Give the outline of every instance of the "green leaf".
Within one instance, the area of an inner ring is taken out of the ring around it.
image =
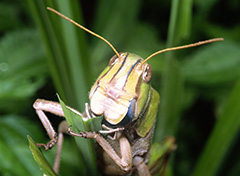
[[[40,129],[36,125],[30,121],[26,120],[26,118],[22,116],[8,115],[4,116],[0,115],[0,162],[0,175],[40,175],[41,172],[37,164],[34,160],[28,146],[27,137],[27,133],[39,139],[42,138],[41,134],[39,133]]]
[[[179,63],[175,60],[170,58],[167,61],[167,66],[164,73],[163,84],[164,85],[160,94],[160,104],[159,113],[157,121],[154,139],[155,140],[159,142],[164,139],[165,136],[174,135],[176,134],[176,132],[180,118],[181,100],[183,92],[183,86],[184,82],[183,78],[180,73]]]
[[[149,169],[153,171],[154,169],[154,172],[158,172],[158,175],[162,172],[164,168],[168,162],[169,158],[169,155],[176,149],[175,138],[171,137],[167,138],[165,138],[165,140],[161,143],[153,143],[151,147],[150,154],[150,159],[148,165]],[[166,173],[165,175],[171,175]],[[157,174],[153,174],[156,175],[157,175]]]
[[[73,19],[79,19],[81,12],[79,7],[79,3],[75,1],[58,1],[54,4],[49,1],[34,1],[28,0],[34,17],[40,29],[45,46],[47,51],[48,57],[47,57],[50,69],[57,91],[66,102],[73,107],[82,110],[87,99],[87,92],[93,79],[91,75],[90,58],[88,58],[87,50],[86,46],[88,46],[85,40],[84,35],[87,33],[78,28],[73,24],[50,11],[45,8],[49,6],[59,11],[65,15]]]
[[[9,109],[13,112],[18,110],[22,108],[26,103],[25,97],[26,98],[31,96],[44,84],[47,73],[47,66],[44,60],[45,55],[43,49],[39,40],[40,38],[36,30],[32,29],[23,29],[9,32],[1,39],[0,44],[0,109],[3,109],[5,111]]]
[[[181,106],[181,100],[183,93],[184,80],[182,75],[181,75],[179,63],[175,60],[172,53],[167,53],[166,58],[166,62],[165,69],[163,75],[163,83],[162,81],[163,87],[161,92],[160,90],[161,101],[159,110],[160,112],[158,116],[155,133],[154,140],[159,141],[163,140],[164,137],[170,135],[175,135],[177,130],[180,119]],[[183,37],[188,33],[188,27],[183,27],[184,25],[189,27],[190,23],[190,17],[191,15],[190,10],[192,5],[191,0],[186,0],[185,3],[181,2],[177,0],[172,1],[171,14],[169,25],[168,33],[167,46],[170,47],[179,41]]]
[[[87,100],[87,96],[86,92],[90,87],[91,72],[90,61],[86,52],[87,51],[85,38],[83,36],[87,33],[65,19],[60,17],[56,17],[60,19],[60,28],[62,31],[62,38],[64,40],[60,43],[63,47],[65,51],[66,56],[65,61],[68,67],[69,77],[71,81],[71,91],[73,92],[74,98],[76,102],[75,106],[83,110],[84,104]],[[58,9],[59,11],[73,20],[81,18],[81,10],[78,3],[74,1],[57,1]],[[82,34],[80,39],[79,34]],[[60,30],[58,28],[54,30]],[[53,13],[49,11],[48,13]]]
[[[117,0],[115,1],[103,0],[99,1],[99,5],[96,14],[96,18],[95,23],[94,30],[112,43],[115,48],[119,48],[121,46],[121,50],[123,50],[126,44],[130,40],[137,39],[131,35],[136,32],[137,28],[136,23],[136,19],[139,8],[141,2],[137,0],[130,0],[132,1],[124,0]],[[92,58],[94,58],[94,63],[97,63],[103,60],[110,59],[108,55],[112,56],[114,54],[110,47],[102,41],[98,39],[93,39],[94,42],[91,48],[92,52],[91,53]],[[126,48],[128,52],[130,48]]]
[[[89,120],[85,119],[84,119],[79,115],[75,113],[68,108],[66,106],[59,96],[58,97],[61,105],[66,119],[69,125],[70,125],[74,132],[78,133],[81,131],[88,131],[92,128],[90,127],[95,127],[94,131],[96,131],[99,129],[101,129],[101,121],[100,123],[101,118],[94,118]],[[92,141],[91,139],[86,139],[79,137],[75,137],[77,144],[80,150],[83,157],[85,163],[88,169],[88,173],[91,173],[91,175],[96,175],[96,162],[95,153]]]
[[[231,81],[237,80],[236,78],[240,77],[240,49],[239,45],[228,41],[217,43],[205,46],[200,49],[192,56],[184,61],[181,68],[182,75],[185,77],[186,81],[191,83],[205,85],[203,86],[218,84],[225,84]]]
[[[209,176],[216,175],[221,168],[221,164],[222,164],[227,154],[228,150],[230,150],[233,142],[235,140],[240,129],[240,92],[240,80],[238,80],[226,105],[213,130],[204,149],[202,154],[195,167],[194,172],[190,175],[197,176]]]
[[[44,61],[44,53],[42,48],[39,42],[39,36],[36,30],[30,29],[26,29],[8,33],[5,37],[1,39],[0,46],[0,99],[15,98],[23,98],[31,95],[43,84],[44,76],[47,72],[45,71],[47,66]]]
[[[55,17],[51,22],[51,19],[46,9],[47,6],[53,4],[49,1],[48,0],[49,5],[44,1],[34,1],[28,0],[28,2],[32,15],[35,20],[37,26],[38,26],[44,46],[46,50],[48,65],[50,69],[51,74],[53,78],[54,83],[58,93],[66,100],[66,97],[71,98],[73,97],[71,89],[71,84],[69,79],[69,75],[67,71],[67,65],[64,61],[64,50],[61,44],[64,41],[61,41],[61,33],[59,25],[59,21],[57,21]],[[53,25],[57,25],[55,26],[58,30],[54,31]]]
[[[173,0],[171,6],[171,11],[169,25],[168,31],[168,35],[167,46],[170,47],[177,43],[188,36],[190,33],[191,18],[192,14],[191,12],[192,6],[192,0],[182,0],[184,1],[177,0]]]
[[[57,174],[55,173],[50,165],[43,155],[40,149],[36,145],[36,144],[30,136],[28,136],[29,146],[35,160],[38,164],[42,171],[42,172],[48,176],[56,176]]]

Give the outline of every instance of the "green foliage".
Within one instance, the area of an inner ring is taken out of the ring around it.
[[[240,53],[240,48],[239,44],[228,41],[223,42],[219,43],[209,46],[205,46],[198,50],[200,51],[194,53],[191,57],[187,57],[183,63],[181,68],[183,76],[185,77],[186,81],[195,84],[203,86],[210,86],[227,84],[231,83],[237,79],[240,75],[240,61],[239,57]]]
[[[38,164],[42,172],[48,176],[55,176],[57,175],[53,170],[51,166],[46,159],[39,148],[38,148],[36,144],[30,136],[28,136],[29,146],[30,149],[32,153],[34,158]]]
[[[69,125],[70,125],[74,132],[78,133],[81,131],[87,131],[92,130],[90,131],[97,129],[101,129],[101,118],[87,119],[82,119],[81,116],[80,116],[69,109],[66,106],[62,100],[58,96],[60,102],[63,109],[64,114]],[[76,137],[76,142],[82,154],[85,164],[88,169],[88,174],[92,175],[96,175],[96,160],[93,144],[91,140],[82,138]],[[89,124],[91,123],[94,124],[94,122],[100,127],[93,129],[91,129]],[[81,174],[86,174],[86,168],[83,169],[85,170],[80,171],[83,173]]]
[[[33,96],[37,89],[44,84],[45,76],[47,72],[46,68],[46,64],[43,60],[44,54],[37,31],[32,29],[23,29],[15,31],[9,32],[4,36],[0,42],[0,109],[6,111],[6,109],[10,108],[16,111],[19,109],[13,107],[17,104],[13,103],[14,102],[18,103],[21,102],[24,104],[25,99],[31,96]],[[20,109],[24,106],[19,106]]]
[[[0,2],[0,16],[1,22],[0,31],[7,31],[9,29],[16,27],[18,27],[20,23],[18,15],[19,8],[12,4],[8,3],[6,3],[2,2],[1,4]]]
[[[231,147],[232,143],[236,138],[236,133],[237,134],[240,128],[240,117],[239,119],[240,109],[239,107],[240,103],[240,81],[238,80],[227,102],[225,108],[224,106],[223,111],[210,136],[207,142],[207,143],[193,173],[194,176],[207,175],[214,175],[218,172],[219,168],[224,161],[224,156],[225,158],[226,154]],[[216,162],[211,162],[214,161]]]
[[[63,109],[64,113],[64,114],[69,125],[70,125],[74,132],[78,133],[81,131],[90,131],[99,130],[101,129],[101,125],[102,117],[99,117],[91,119],[84,119],[78,114],[77,114],[66,107],[65,103],[61,100],[59,96],[58,97],[59,101]],[[81,162],[81,167],[80,174],[82,175],[86,175],[86,173],[90,174],[91,175],[97,175],[96,170],[96,159],[93,145],[92,141],[93,140],[76,137],[76,142],[81,152],[83,160],[86,162],[82,163]],[[29,146],[34,158],[38,164],[41,169],[43,173],[49,176],[56,175],[54,171],[52,170],[51,166],[41,151],[36,145],[36,144],[30,136],[28,136]],[[68,153],[69,155],[69,152],[65,152]]]
[[[40,175],[41,171],[34,161],[28,146],[26,136],[30,135],[38,142],[48,142],[45,130],[37,127],[37,116],[33,113],[32,104],[35,98],[57,99],[53,95],[56,91],[66,104],[79,110],[83,111],[90,87],[98,75],[106,65],[114,53],[104,42],[88,34],[67,21],[46,10],[48,5],[84,25],[107,39],[115,46],[118,51],[128,51],[139,55],[144,58],[156,51],[163,48],[185,44],[216,37],[226,38],[224,42],[163,54],[153,58],[148,62],[152,65],[153,73],[152,86],[160,92],[161,98],[158,121],[153,142],[160,142],[166,135],[172,135],[176,137],[178,148],[172,161],[169,173],[173,175],[227,175],[234,176],[240,174],[239,166],[240,160],[237,156],[239,145],[239,98],[240,90],[239,86],[240,48],[239,40],[240,36],[240,24],[235,17],[239,12],[239,4],[238,0],[222,1],[218,0],[196,1],[187,0],[183,1],[175,0],[171,1],[103,0],[97,2],[87,1],[67,1],[61,0],[51,1],[41,0],[22,2],[16,0],[11,2],[5,0],[0,2],[0,120],[0,175]],[[79,141],[67,138],[64,144],[60,171],[61,175],[78,175],[85,172],[83,167],[94,159],[94,153],[91,147],[88,152],[89,158],[85,158]],[[55,149],[43,153],[47,160],[52,166]],[[70,121],[76,133],[79,126],[74,126],[79,123],[77,117],[71,116]],[[32,17],[39,31],[33,28],[33,21]],[[96,173],[95,165],[91,173]],[[54,85],[57,90],[52,90]]]
[[[39,127],[35,124],[31,122],[20,116],[9,115],[7,116],[0,116],[0,159],[1,159],[0,166],[1,174],[4,175],[40,175],[41,173],[38,166],[34,161],[31,153],[28,147],[27,138],[28,134],[33,136],[41,140],[43,134],[39,134]]]

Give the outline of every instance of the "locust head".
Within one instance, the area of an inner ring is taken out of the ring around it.
[[[145,64],[141,64],[143,60],[142,58],[134,54],[128,53],[120,53],[119,57],[116,55],[112,57],[107,68],[103,71],[96,81],[91,90],[89,95],[91,111],[96,115],[103,115],[104,119],[103,123],[110,127],[114,127],[123,126],[132,121],[137,119],[142,110],[145,103],[140,102],[146,102],[148,97],[150,87],[148,83],[151,80],[152,72],[150,65],[146,63]]]

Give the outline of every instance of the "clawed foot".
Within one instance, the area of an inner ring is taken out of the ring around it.
[[[72,131],[71,126],[69,126],[67,132],[68,130],[68,134],[74,136],[86,138],[91,139],[96,138],[99,133],[103,134],[108,134],[115,133],[114,138],[115,139],[117,134],[119,133],[116,133],[124,130],[124,127],[120,128],[116,128],[116,129],[109,128],[105,126],[102,127],[108,130],[100,130],[98,134],[97,132],[81,132],[77,133],[73,132],[73,129]]]
[[[81,132],[77,133],[73,132],[73,129],[72,131],[71,127],[72,126],[68,127],[68,134],[74,136],[86,138],[90,139],[91,138],[92,139],[97,137],[97,135],[100,135],[98,133],[94,132]]]
[[[45,152],[46,151],[54,147],[56,144],[58,140],[58,138],[57,133],[54,137],[54,138],[51,139],[47,144],[39,143],[35,144],[39,147],[44,147]]]

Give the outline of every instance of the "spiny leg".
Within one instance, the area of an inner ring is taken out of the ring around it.
[[[51,140],[46,144],[36,144],[40,147],[44,147],[46,151],[47,150],[50,149],[56,144],[58,139],[57,138],[57,134],[51,124],[51,123],[48,118],[45,114],[44,111],[50,112],[57,115],[64,117],[63,111],[62,110],[60,105],[54,102],[43,100],[38,99],[34,102],[33,106],[36,111],[37,114],[39,118],[47,132]]]
[[[37,99],[33,105],[34,109],[35,109],[38,116],[47,132],[51,140],[50,140],[48,144],[39,144],[37,145],[42,146],[47,150],[53,147],[57,142],[57,134],[53,128],[48,118],[45,114],[44,112],[49,112],[58,116],[64,117],[64,113],[60,104],[60,103],[50,101],[39,99]],[[84,117],[81,113],[74,109],[69,107],[67,107],[77,114],[78,114],[83,117]],[[67,127],[64,132],[63,130],[62,132],[67,133]]]
[[[58,136],[54,129],[53,128],[50,122],[45,114],[42,110],[36,110],[36,112],[43,125],[47,132],[51,140],[46,144],[40,143],[37,144],[38,147],[44,147],[45,152],[46,151],[50,149],[56,144],[58,140]]]
[[[36,144],[40,147],[44,147],[45,150],[48,150],[55,146],[57,143],[57,148],[54,165],[53,169],[58,175],[59,171],[60,163],[60,158],[63,141],[64,140],[63,133],[67,133],[69,125],[68,125],[66,121],[61,122],[58,129],[58,136],[57,134],[53,128],[48,118],[45,114],[44,111],[47,112],[49,112],[56,115],[64,117],[64,114],[61,106],[59,103],[45,100],[43,100],[37,99],[33,105],[33,106],[36,110],[36,112],[43,125],[47,132],[51,140],[46,144],[41,144],[43,143]],[[76,113],[80,115],[82,115],[81,113],[73,109],[68,107],[68,108],[72,110]]]
[[[69,126],[66,120],[65,120],[61,122],[58,128],[58,133],[59,133],[58,137],[57,148],[55,156],[54,164],[53,168],[56,173],[59,173],[60,166],[61,156],[62,147],[64,139],[64,134],[62,133],[66,133],[66,130],[67,132]]]
[[[132,167],[132,156],[130,143],[124,135],[121,135],[118,140],[119,140],[120,147],[121,159],[116,152],[112,147],[101,134],[94,132],[86,132],[74,133],[70,127],[68,130],[68,133],[73,136],[81,137],[89,139],[95,139],[103,149],[113,160],[124,172],[128,173],[131,171]]]
[[[46,100],[41,99],[37,99],[34,103],[33,106],[37,111],[38,109],[46,112],[49,112],[56,115],[64,117],[64,113],[63,111],[60,103]],[[68,106],[66,107],[75,113],[85,118],[85,116],[78,111]]]

